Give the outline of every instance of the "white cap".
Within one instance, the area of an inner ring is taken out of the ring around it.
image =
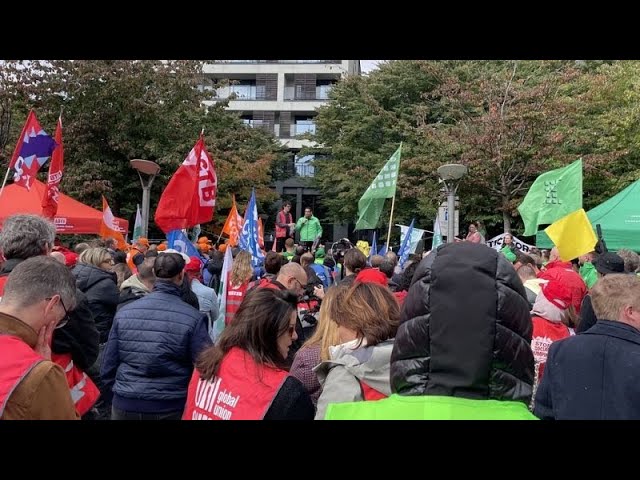
[[[178,251],[174,249],[165,249],[167,250],[157,252],[160,256],[162,254],[173,253],[181,255],[187,265],[190,261],[190,257],[184,253]]]

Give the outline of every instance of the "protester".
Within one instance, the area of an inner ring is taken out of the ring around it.
[[[390,361],[395,334],[399,324],[400,314],[398,304],[386,286],[386,277],[383,286],[372,283],[365,283],[358,280],[350,287],[342,286],[332,307],[328,313],[331,319],[337,323],[339,344],[329,347],[329,360],[322,362],[315,370],[323,390],[317,404],[316,419],[323,419],[328,405],[342,402],[376,400],[387,397],[392,393],[389,381]]]
[[[250,282],[253,276],[253,270],[251,264],[251,254],[245,251],[241,251],[234,259],[233,265],[228,280],[228,286],[226,302],[225,323],[227,326],[231,323],[245,296]]]
[[[634,274],[639,271],[640,267],[640,255],[633,251],[628,249],[621,249],[616,252],[619,257],[623,259],[624,263],[624,271],[627,273]]]
[[[366,268],[367,264],[366,256],[357,248],[349,248],[344,254],[344,258],[343,262],[345,276],[340,283],[352,284],[355,279],[356,275]]]
[[[152,291],[155,283],[156,278],[153,269],[156,257],[147,257],[138,267],[138,273],[123,282],[120,288],[120,295],[119,299],[118,310],[129,303],[143,297]]]
[[[255,289],[249,293],[237,312],[233,322],[224,329],[216,345],[204,351],[199,358],[189,385],[187,403],[182,418],[186,420],[313,420],[314,409],[309,395],[300,381],[287,373],[287,360],[289,348],[296,335],[295,327],[297,295],[269,288]],[[218,392],[225,392],[225,395],[214,395]]]
[[[465,239],[466,241],[474,243],[483,243],[482,240],[482,236],[478,231],[476,222],[471,222],[469,226],[468,233]]]
[[[187,396],[187,388],[197,356],[212,343],[207,330],[207,319],[205,315],[181,300],[181,286],[183,282],[185,262],[181,255],[174,253],[162,253],[155,259],[154,266],[156,281],[152,292],[120,309],[116,315],[104,355],[101,371],[107,402],[113,397],[112,419],[117,420],[135,419],[140,420],[168,420],[181,418]]]
[[[573,420],[640,420],[640,277],[622,274],[609,274],[598,280],[591,291],[593,307],[599,321],[585,333],[555,343],[550,347],[545,373],[535,398],[535,415],[542,419]]]
[[[419,265],[404,305],[393,348],[390,377],[393,395],[375,402],[360,402],[329,405],[325,419],[534,419],[527,407],[531,399],[534,361],[530,345],[532,327],[525,292],[513,268],[502,254],[488,247],[467,242],[446,244],[431,252]]]
[[[302,346],[296,353],[290,371],[290,375],[300,380],[306,389],[315,408],[322,389],[317,376],[313,369],[323,361],[330,361],[329,350],[330,346],[339,344],[338,329],[337,323],[331,319],[330,312],[334,311],[338,295],[344,287],[338,287],[329,289],[323,300],[319,313],[319,317],[317,327],[314,333]]]
[[[284,251],[286,241],[290,238],[293,242],[292,236],[295,226],[291,212],[291,203],[288,201],[283,201],[282,208],[278,213],[275,222],[276,249],[275,251],[279,253]]]
[[[598,278],[597,272],[593,264],[596,257],[595,251],[579,256],[579,266],[580,264],[579,273],[580,275],[589,290],[595,284]]]
[[[624,273],[624,260],[616,254],[612,252],[605,252],[597,257],[594,263],[594,267],[597,273],[598,280],[610,274]],[[592,305],[591,296],[586,294],[582,302],[580,312],[580,318],[577,330],[578,334],[584,332],[591,328],[598,320]]]
[[[523,284],[530,307],[532,308],[541,290],[541,284],[545,281],[540,280],[533,269],[530,265],[524,265],[517,269],[517,273]]]
[[[560,260],[559,253],[557,247],[553,247],[550,253],[549,260],[544,271],[537,277],[545,281],[554,280],[558,280],[570,289],[572,298],[571,302],[577,314],[580,314],[582,300],[587,293],[587,287],[579,274],[574,271],[570,262],[564,262]]]
[[[185,275],[190,282],[191,289],[198,299],[199,311],[207,316],[208,322],[208,330],[210,331],[215,320],[217,320],[219,311],[217,295],[213,289],[203,285],[201,281],[202,277],[201,273],[202,263],[198,257],[190,257],[190,261],[185,267]]]
[[[54,259],[43,256],[35,256],[19,263],[13,270],[6,283],[0,307],[0,419],[5,420],[73,420],[79,418],[62,368],[51,361],[51,340],[55,329],[67,321],[68,312],[74,309],[76,304],[74,278],[66,267]]]

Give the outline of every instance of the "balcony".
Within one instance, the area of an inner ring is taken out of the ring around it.
[[[311,101],[322,100],[328,100],[329,96],[329,92],[333,85],[318,85],[315,89],[315,93],[303,92],[301,87],[295,87],[293,86],[284,88],[284,100],[291,101],[306,101],[313,100]]]
[[[237,101],[258,100],[266,100],[266,90],[265,86],[245,85],[234,85],[217,89],[216,90],[216,99],[222,100],[233,97],[232,99]]]
[[[343,60],[218,60],[214,63],[244,64],[341,64]]]
[[[313,123],[299,123],[290,125],[290,139],[304,134],[315,134],[316,130],[316,125]]]

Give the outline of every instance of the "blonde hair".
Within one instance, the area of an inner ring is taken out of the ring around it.
[[[236,257],[235,257],[230,275],[230,282],[233,286],[237,287],[250,281],[253,275],[253,270],[251,264],[251,254],[245,251],[240,251]]]
[[[104,262],[108,261],[111,262],[112,258],[111,254],[106,248],[102,247],[92,247],[94,248],[89,248],[82,252],[79,257],[79,262],[87,264],[93,265],[100,268],[100,265]]]
[[[622,310],[626,306],[632,305],[635,308],[640,309],[640,279],[637,275],[623,274],[609,274],[604,277],[600,278],[591,289],[592,305],[598,319],[618,321]]]
[[[337,303],[339,296],[349,288],[345,286],[336,286],[327,290],[322,302],[319,314],[318,324],[314,333],[304,344],[302,348],[316,346],[320,346],[320,357],[321,361],[326,361],[330,359],[329,354],[329,348],[330,346],[339,344],[338,325],[331,317],[330,311],[333,311],[335,303]]]

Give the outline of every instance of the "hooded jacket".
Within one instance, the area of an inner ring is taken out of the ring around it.
[[[331,360],[323,362],[314,369],[322,386],[322,391],[317,404],[316,419],[323,419],[328,403],[335,403],[361,401],[365,400],[364,390],[372,389],[387,397],[392,393],[389,381],[390,367],[390,360],[393,347],[393,338],[374,346],[366,346],[353,349],[353,341],[330,348]]]
[[[327,413],[328,418],[533,418],[526,408],[532,396],[534,361],[530,345],[532,330],[529,307],[523,285],[512,266],[502,254],[484,245],[462,242],[441,246],[422,260],[416,271],[404,305],[391,359],[391,390],[398,395],[376,402],[362,402],[360,414],[356,404],[347,404],[341,413],[341,405],[331,405]],[[397,401],[409,396],[417,398],[409,402]]]
[[[94,265],[79,263],[72,271],[75,278],[77,288],[85,294],[94,317],[96,326],[100,334],[100,343],[106,343],[119,300],[119,294],[117,286],[117,281],[115,273],[106,271]]]

